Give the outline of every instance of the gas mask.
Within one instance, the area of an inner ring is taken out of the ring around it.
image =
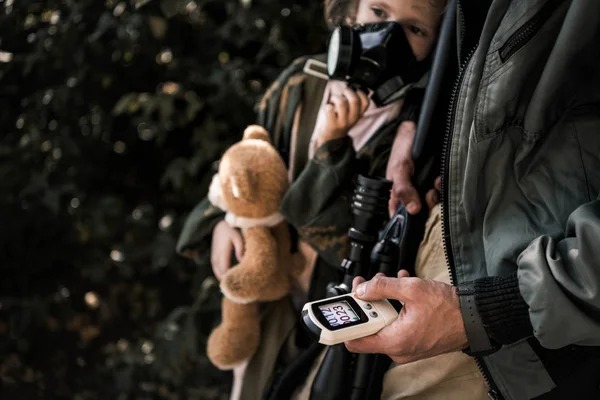
[[[382,22],[384,23],[366,24],[353,27],[339,26],[332,33],[329,42],[327,58],[327,73],[329,78],[348,82],[349,86],[357,90],[361,90],[370,95],[376,106],[381,107],[389,104],[403,96],[407,88],[421,80],[430,67],[430,58],[421,61],[417,61],[401,25],[396,22]]]

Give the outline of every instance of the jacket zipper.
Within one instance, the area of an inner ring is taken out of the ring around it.
[[[531,38],[537,34],[547,20],[552,14],[559,2],[559,0],[551,0],[546,3],[529,21],[522,26],[514,33],[511,36],[499,50],[499,55],[502,62],[504,62],[525,45]]]
[[[451,241],[449,235],[448,219],[446,217],[445,212],[448,206],[448,200],[446,180],[447,180],[446,172],[449,168],[449,159],[448,154],[451,143],[453,128],[455,121],[455,117],[456,99],[464,78],[464,72],[477,47],[476,45],[470,52],[460,67],[459,71],[459,75],[454,85],[450,100],[450,105],[448,113],[446,131],[443,142],[441,158],[441,199],[442,239],[444,251],[450,277],[450,284],[455,286],[456,278],[454,268],[454,261],[449,249],[451,246]]]
[[[441,176],[441,189],[442,205],[441,209],[442,229],[442,239],[445,256],[449,272],[451,285],[454,285],[456,280],[454,262],[451,252],[451,243],[449,234],[448,221],[445,215],[445,211],[448,206],[447,201],[447,187],[446,183],[447,177],[445,172],[449,169],[449,159],[448,154],[451,143],[455,118],[456,100],[463,82],[465,70],[477,48],[476,45],[470,52],[460,67],[459,74],[454,86],[451,97],[445,137],[443,142],[441,163],[442,167]],[[475,361],[489,389],[488,393],[488,397],[493,400],[505,400],[493,381],[487,367],[481,357],[476,357]]]

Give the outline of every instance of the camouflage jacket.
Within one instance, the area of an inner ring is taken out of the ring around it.
[[[416,94],[407,96],[401,115],[381,129],[356,153],[349,137],[330,141],[319,148],[312,159],[308,161],[308,146],[327,81],[303,73],[304,64],[310,57],[303,57],[294,61],[269,88],[257,106],[257,123],[267,129],[285,161],[289,163],[289,148],[296,149],[291,167],[294,172],[292,183],[283,200],[280,211],[299,234],[300,238],[311,245],[319,254],[312,280],[310,298],[322,297],[327,283],[339,279],[339,267],[349,248],[348,232],[353,220],[350,207],[350,202],[357,175],[384,176],[393,141],[400,122],[408,119],[415,120],[423,91],[413,90]],[[177,245],[177,252],[198,261],[209,258],[211,233],[214,227],[224,217],[224,213],[204,199],[193,210],[185,223]],[[294,146],[289,143],[295,117],[299,118],[298,129]],[[299,117],[295,114],[300,106]]]

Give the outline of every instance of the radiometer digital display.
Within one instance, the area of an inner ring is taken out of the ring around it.
[[[303,322],[310,335],[316,340],[325,345],[334,345],[374,334],[397,319],[398,313],[388,300],[366,302],[357,298],[353,293],[334,297],[305,304],[302,311]]]

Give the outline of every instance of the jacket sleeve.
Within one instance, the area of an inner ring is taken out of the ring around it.
[[[508,344],[533,334],[546,349],[556,349],[571,345],[600,346],[600,199],[598,195],[600,184],[600,157],[594,149],[598,147],[596,143],[600,128],[600,119],[596,116],[591,118],[578,118],[568,127],[562,126],[557,129],[565,134],[566,129],[574,129],[580,141],[582,150],[582,161],[592,201],[578,207],[568,217],[562,237],[541,236],[532,241],[516,260],[516,272],[509,276],[484,278],[476,281],[476,305],[489,337],[501,344]]]
[[[221,210],[210,203],[205,197],[191,212],[184,223],[184,225],[177,242],[176,249],[177,253],[198,263],[209,262],[212,232],[217,223],[224,219],[225,213]]]
[[[350,242],[348,235],[348,229],[352,226],[353,220],[350,204],[355,185],[356,178],[361,169],[350,137],[327,141],[319,148],[298,177],[292,184],[284,197],[280,211],[298,231],[300,237],[312,246],[329,265],[340,265],[341,261],[347,256]],[[383,154],[372,163],[364,173],[372,175],[384,175],[387,159],[387,155]]]
[[[559,240],[546,236],[535,239],[517,260],[518,266],[519,289],[529,307],[529,313],[533,328],[533,333],[545,348],[559,348],[571,344],[600,346],[600,249],[598,244],[600,239],[600,199],[577,208],[569,217],[564,238]],[[551,304],[561,304],[555,308]],[[565,329],[567,323],[569,328]]]

